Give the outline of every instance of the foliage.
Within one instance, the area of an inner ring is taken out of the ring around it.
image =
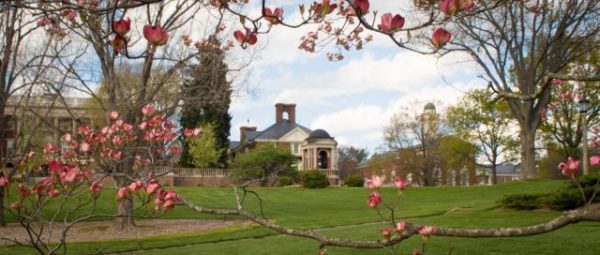
[[[542,194],[510,194],[512,195],[507,195],[502,199],[498,202],[505,208],[521,210],[530,210],[535,209],[539,207],[539,202],[540,198],[546,196]]]
[[[293,181],[291,177],[287,176],[280,176],[279,178],[278,176],[278,181],[277,186],[281,187],[293,185]]]
[[[300,172],[300,179],[303,187],[306,188],[312,189],[321,188],[325,188],[330,185],[327,176],[321,170],[315,169],[311,169],[313,170],[305,170]]]
[[[364,187],[364,177],[357,175],[350,175],[344,180],[344,184],[349,187]]]
[[[352,146],[339,146],[337,149],[338,156],[338,160],[339,162],[348,161],[353,161],[357,163],[361,163],[367,160],[369,154],[367,150],[363,148],[359,148]]]
[[[293,171],[292,163],[293,165],[296,160],[295,156],[287,149],[278,147],[272,144],[263,144],[265,145],[260,145],[246,153],[242,153],[237,155],[231,167],[232,177],[239,183],[253,180],[260,181],[260,184],[264,186],[268,184],[269,180],[267,179],[279,176],[284,176]]]
[[[193,166],[201,168],[211,168],[217,166],[219,158],[222,153],[223,149],[216,147],[217,142],[215,136],[214,125],[208,124],[201,127],[202,131],[202,135],[191,139],[187,142],[188,146],[189,154],[192,160]]]

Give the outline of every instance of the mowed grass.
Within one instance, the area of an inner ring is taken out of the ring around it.
[[[415,188],[406,190],[399,201],[397,217],[418,223],[452,227],[498,227],[521,226],[541,223],[558,216],[561,212],[509,211],[497,209],[497,200],[506,194],[548,192],[565,184],[561,181],[531,181],[524,183],[514,183],[496,186],[480,186],[464,188],[441,187],[433,188]],[[367,188],[330,188],[319,190],[308,190],[300,188],[254,188],[262,198],[266,216],[284,226],[302,229],[312,229],[328,236],[361,240],[380,240],[379,230],[383,225],[375,212],[366,206]],[[311,240],[281,235],[258,226],[249,226],[214,230],[201,233],[164,236],[137,240],[120,240],[99,242],[69,243],[69,254],[90,254],[124,252],[132,254],[315,254],[319,244]],[[481,239],[433,237],[426,247],[428,254],[475,254],[600,254],[600,224],[586,222],[572,225],[551,233],[523,238],[489,238]],[[231,188],[178,188],[179,193],[184,197],[201,205],[219,208],[234,208],[234,198]],[[114,190],[107,189],[99,200],[98,212],[105,215],[96,219],[102,219],[113,213],[115,205]],[[216,217],[197,213],[181,206],[162,216],[168,218],[214,218]],[[390,254],[385,250],[358,250],[328,247],[328,254]],[[410,254],[415,247],[420,247],[422,240],[417,236],[399,245],[400,254]],[[31,249],[14,246],[0,247],[0,254],[35,254]],[[246,204],[251,210],[258,211],[257,200],[249,195]],[[396,189],[387,188],[383,190],[384,199],[395,196]],[[139,216],[145,216],[148,212],[138,212]]]

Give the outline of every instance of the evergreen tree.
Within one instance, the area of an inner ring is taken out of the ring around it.
[[[216,38],[211,38],[208,42],[199,47],[202,54],[198,59],[198,64],[190,68],[187,75],[188,77],[183,84],[183,89],[186,96],[184,97],[181,121],[182,128],[192,128],[209,125],[214,126],[215,148],[220,151],[218,162],[218,167],[227,167],[227,150],[229,146],[229,139],[231,123],[231,117],[228,112],[231,101],[231,84],[227,79],[228,68],[225,62],[225,54],[221,48],[214,46],[219,44]],[[184,141],[183,151],[180,162],[184,166],[193,166],[193,161],[189,151],[189,146]]]

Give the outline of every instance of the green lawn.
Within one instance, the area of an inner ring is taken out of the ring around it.
[[[518,193],[547,192],[558,188],[564,184],[560,181],[533,181],[525,183],[515,183],[491,187],[487,186],[463,188],[421,188],[409,189],[405,192],[398,205],[398,217],[408,219],[412,222],[453,227],[486,227],[530,225],[543,222],[557,216],[560,212],[509,211],[497,209],[496,201],[505,194]],[[263,197],[266,216],[285,226],[304,229],[313,229],[330,236],[363,240],[379,239],[379,229],[382,225],[374,211],[366,206],[367,189],[359,188],[331,188],[320,190],[309,190],[298,188],[256,188],[257,192]],[[144,254],[315,254],[318,246],[316,242],[299,238],[279,235],[258,226],[235,227],[194,234],[164,236],[139,240],[124,240],[99,242],[75,243],[69,244],[70,254],[92,254],[118,252]],[[600,235],[600,223],[579,223],[551,233],[525,238],[494,238],[478,239],[433,237],[427,247],[428,254],[457,254],[600,254],[600,246],[597,241]],[[231,209],[234,203],[231,189],[222,188],[177,188],[181,195],[201,205]],[[110,215],[114,209],[114,190],[106,190],[99,202],[99,214]],[[170,218],[205,218],[214,216],[200,215],[182,206],[163,216]],[[328,254],[390,254],[385,250],[356,250],[328,247]],[[401,254],[410,254],[413,248],[420,246],[422,242],[418,236],[398,245]],[[11,246],[0,248],[0,254],[36,254],[27,248]],[[384,189],[384,198],[393,196],[395,189]],[[248,199],[248,206],[256,211],[256,200]],[[140,211],[139,216],[148,214]]]

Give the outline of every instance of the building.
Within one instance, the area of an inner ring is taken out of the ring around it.
[[[327,174],[330,179],[338,179],[336,162],[337,146],[336,140],[326,131],[322,129],[313,130],[301,125],[296,122],[296,104],[289,104],[277,103],[275,106],[275,123],[262,131],[257,130],[257,127],[252,127],[244,126],[240,127],[240,141],[230,141],[230,153],[234,159],[236,154],[247,152],[251,150],[261,143],[271,143],[278,147],[288,148],[292,154],[296,156],[297,160],[296,166],[299,170],[310,169],[321,169]]]
[[[521,179],[520,169],[518,165],[510,164],[502,164],[496,166],[496,176],[497,184],[501,184],[506,183],[517,180]],[[479,184],[485,184],[492,185],[492,170],[490,166],[485,166],[477,170],[478,172]]]

